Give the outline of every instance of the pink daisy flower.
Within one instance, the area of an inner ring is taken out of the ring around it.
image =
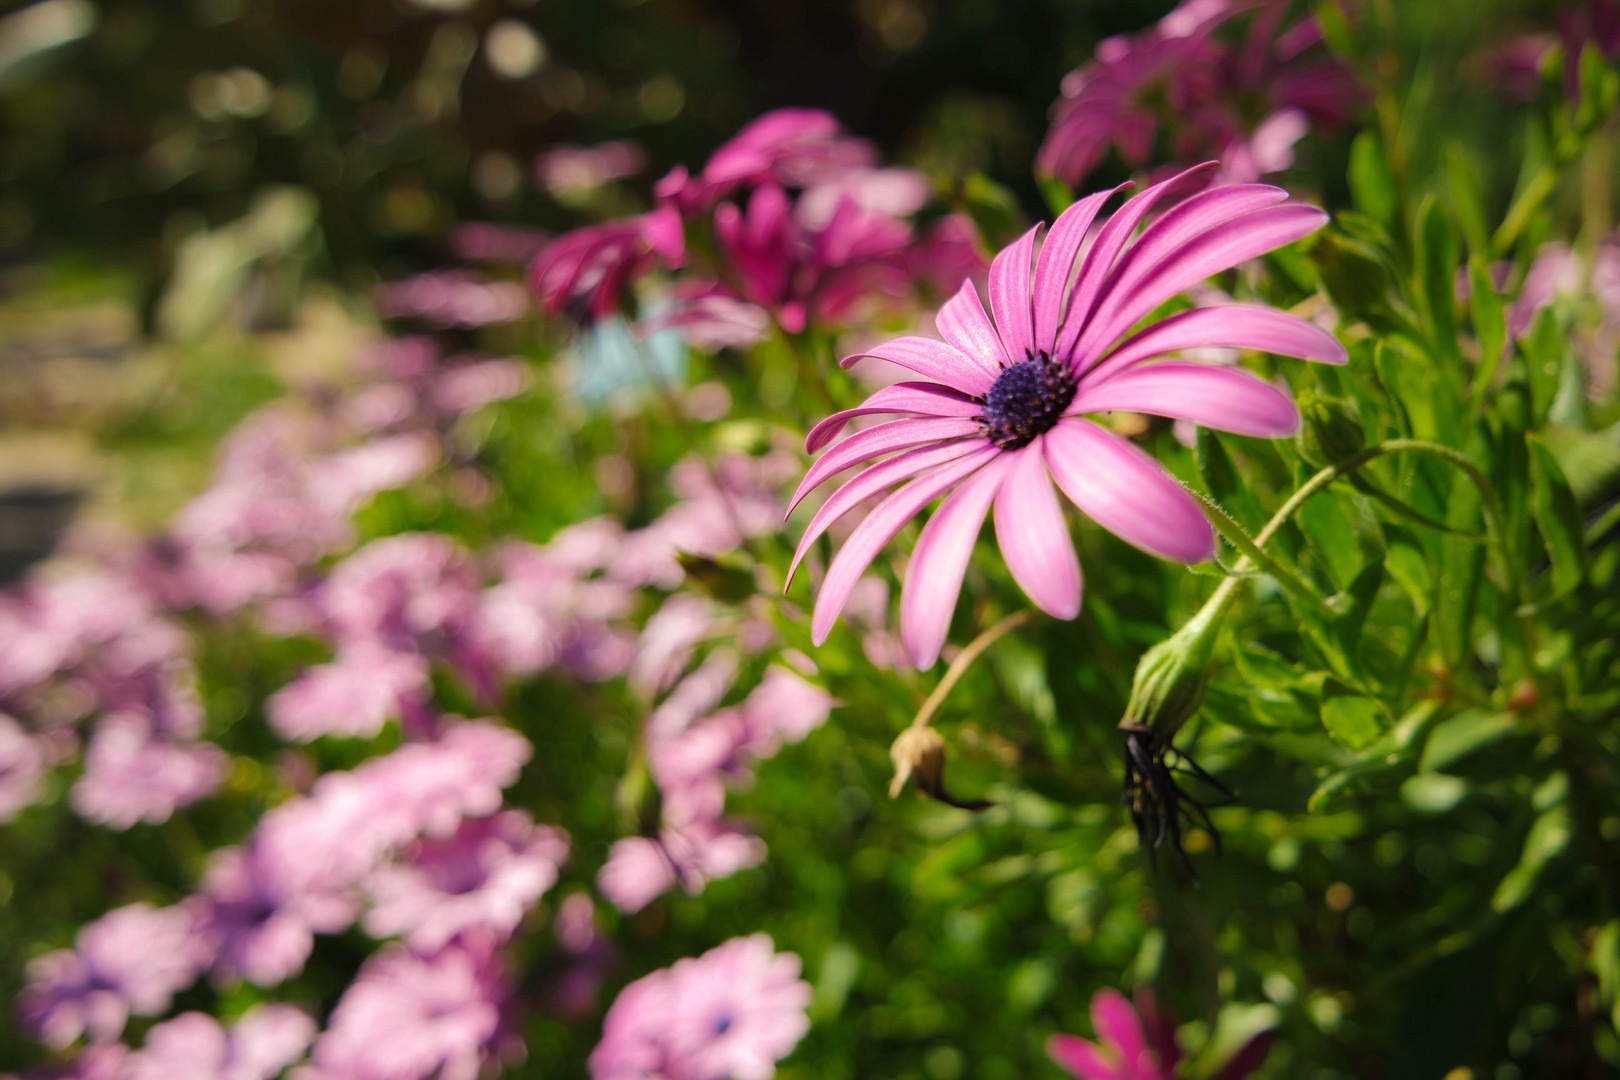
[[[1175,1080],[1183,1057],[1175,1039],[1174,1024],[1158,1010],[1152,992],[1145,987],[1137,989],[1135,1009],[1119,992],[1105,988],[1092,998],[1091,1013],[1099,1044],[1068,1034],[1054,1035],[1046,1047],[1053,1060],[1081,1080]],[[1275,1035],[1267,1030],[1248,1040],[1214,1075],[1212,1080],[1241,1080],[1257,1070],[1264,1061]]]
[[[1231,185],[1184,197],[1207,180],[1213,161],[1151,187],[1126,202],[1086,245],[1092,225],[1112,191],[1090,195],[1059,216],[1035,259],[1038,225],[997,256],[990,271],[988,315],[970,282],[936,316],[944,341],[902,337],[843,360],[844,367],[868,356],[888,360],[935,381],[898,383],[816,425],[806,440],[810,453],[831,444],[851,419],[870,414],[907,414],[844,437],[811,467],[791,502],[794,507],[811,490],[845,469],[897,452],[844,484],[817,510],[796,552],[788,582],[816,538],[856,506],[907,480],[856,527],[829,567],[813,609],[813,640],[823,643],[870,562],[909,520],[940,496],[947,496],[921,533],[903,582],[901,640],[919,668],[931,667],[941,651],[976,537],[993,504],[997,539],[1012,576],[1040,609],[1065,620],[1079,614],[1082,588],[1080,567],[1052,481],[1091,519],[1128,542],[1160,557],[1192,564],[1214,556],[1214,535],[1198,501],[1142,449],[1084,417],[1114,409],[1160,415],[1243,435],[1277,437],[1294,433],[1300,420],[1290,397],[1247,371],[1159,358],[1196,347],[1242,348],[1334,363],[1345,362],[1345,351],[1327,332],[1268,306],[1231,304],[1183,311],[1126,335],[1159,305],[1208,277],[1310,234],[1328,220],[1317,208],[1285,202],[1288,193],[1266,185]],[[1175,203],[1134,239],[1137,227],[1152,209]]]

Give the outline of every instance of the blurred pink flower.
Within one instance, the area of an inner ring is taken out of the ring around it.
[[[65,748],[60,741],[31,734],[8,715],[0,712],[0,824],[8,823],[44,794],[43,777]]]
[[[1048,1052],[1054,1061],[1083,1080],[1175,1080],[1182,1057],[1175,1040],[1174,1026],[1159,1014],[1152,992],[1145,987],[1137,989],[1135,1009],[1119,992],[1107,988],[1094,995],[1090,1008],[1099,1044],[1071,1035],[1059,1034],[1048,1040]],[[1251,1039],[1213,1075],[1210,1080],[1241,1080],[1261,1067],[1275,1034],[1267,1030]]]
[[[204,938],[198,933],[197,914],[193,906],[179,905],[160,909],[138,902],[112,911],[79,930],[75,949],[52,952],[29,963],[27,984],[17,1002],[22,1019],[50,1046],[66,1047],[85,1033],[97,1043],[116,1039],[129,1014],[155,1016],[168,1009],[174,994],[190,985],[212,959]]]
[[[445,725],[437,742],[411,743],[349,771],[327,773],[318,780],[307,797],[290,799],[265,814],[246,848],[217,851],[204,883],[207,932],[221,953],[217,971],[223,978],[244,977],[260,985],[273,985],[301,969],[312,947],[314,934],[338,932],[351,924],[358,910],[358,888],[389,853],[421,836],[448,837],[465,818],[486,818],[500,810],[503,788],[513,783],[532,750],[521,734],[488,722],[464,721]]]
[[[362,921],[372,937],[403,935],[406,944],[419,954],[430,954],[445,946],[458,934],[480,929],[491,931],[503,939],[511,935],[524,915],[556,881],[560,864],[568,857],[568,841],[560,829],[535,826],[526,813],[505,810],[489,818],[464,821],[455,834],[445,839],[418,841],[405,852],[402,861],[382,866],[371,873],[367,886],[373,905]]]
[[[1220,156],[1229,182],[1245,182],[1293,165],[1293,146],[1311,126],[1343,125],[1366,94],[1351,71],[1335,59],[1322,55],[1320,26],[1310,14],[1283,28],[1294,0],[1187,0],[1153,27],[1136,35],[1110,38],[1099,44],[1094,60],[1066,77],[1052,113],[1052,125],[1037,157],[1037,170],[1077,188],[1113,148],[1126,165],[1137,169],[1152,162],[1161,130],[1167,133],[1172,160]]]
[[[342,647],[333,662],[306,669],[294,682],[275,692],[265,704],[271,727],[283,738],[305,742],[324,736],[371,738],[379,733],[387,719],[400,713],[402,699],[420,707],[416,699],[429,688],[429,667],[425,658],[415,653],[394,651],[366,640]]]
[[[156,824],[167,820],[175,810],[210,794],[223,781],[228,760],[225,753],[211,743],[179,741],[158,730],[150,715],[136,710],[107,714],[96,723],[85,755],[85,770],[72,789],[72,802],[79,815],[122,831],[141,821]]]
[[[332,1012],[325,1032],[317,1039],[308,1065],[297,1067],[288,1076],[294,1080],[474,1080],[497,1051],[506,986],[501,968],[491,949],[481,944],[457,943],[430,957],[420,957],[399,946],[388,946],[369,957]]]
[[[545,232],[492,222],[464,222],[456,227],[450,237],[450,250],[456,257],[471,262],[527,263],[551,240]]]
[[[451,269],[427,272],[382,286],[378,289],[377,302],[382,315],[388,318],[415,318],[439,328],[473,328],[516,321],[528,312],[528,293],[520,284],[504,281],[485,282],[468,270]]]
[[[657,257],[678,266],[685,256],[684,230],[679,213],[671,206],[662,206],[641,216],[576,230],[553,241],[534,260],[530,281],[547,314],[565,313],[578,322],[599,320],[615,310],[632,284],[652,268]]]
[[[822,582],[813,617],[813,639],[822,643],[873,557],[926,505],[952,492],[924,528],[907,570],[901,601],[901,637],[918,667],[931,667],[942,648],[975,539],[993,502],[998,542],[1015,580],[1043,612],[1072,619],[1081,607],[1081,571],[1051,480],[1086,514],[1133,545],[1165,558],[1191,563],[1213,557],[1215,536],[1197,501],[1146,453],[1083,415],[1118,410],[1164,415],[1251,436],[1274,437],[1294,432],[1299,416],[1290,398],[1249,372],[1182,361],[1146,362],[1195,346],[1224,345],[1342,364],[1346,352],[1330,335],[1311,324],[1265,306],[1230,305],[1184,311],[1124,337],[1145,315],[1202,279],[1307,235],[1325,223],[1326,215],[1312,207],[1285,203],[1287,192],[1262,185],[1235,185],[1194,194],[1168,209],[1133,242],[1134,230],[1150,211],[1205,181],[1214,162],[1155,185],[1128,201],[1111,217],[1082,256],[1083,243],[1110,191],[1084,198],[1059,217],[1032,267],[1039,226],[998,255],[990,271],[991,320],[970,283],[938,313],[937,324],[946,341],[903,337],[845,359],[846,366],[870,355],[894,362],[938,382],[899,383],[815,426],[806,442],[811,453],[833,442],[851,419],[879,412],[910,415],[850,434],[810,468],[792,502],[843,470],[897,450],[907,452],[866,469],[821,505],[803,536],[789,576],[827,527],[861,503],[906,480],[915,480],[879,504],[844,543]]]
[[[535,177],[541,189],[554,196],[573,196],[599,187],[611,181],[635,175],[645,166],[645,155],[640,146],[630,140],[614,140],[589,147],[573,146],[557,146],[542,153],[535,161]]]
[[[714,152],[700,175],[692,178],[682,166],[660,181],[656,192],[660,199],[671,201],[689,213],[705,213],[714,203],[742,186],[771,183],[800,188],[836,178],[847,171],[872,168],[877,162],[877,149],[868,141],[844,135],[835,116],[816,109],[786,108],[766,113],[745,126],[738,134]]]
[[[121,1080],[270,1080],[303,1054],[315,1037],[316,1024],[305,1012],[288,1005],[269,1004],[251,1007],[227,1030],[212,1015],[190,1011],[150,1029],[141,1050],[129,1054]]]
[[[593,1080],[770,1080],[777,1062],[788,1055],[810,1028],[806,1014],[812,988],[799,978],[800,961],[793,953],[777,953],[767,934],[733,939],[697,958],[688,958],[630,984],[621,993],[604,1020],[603,1037],[589,1059]]]
[[[693,896],[702,891],[709,881],[727,877],[762,862],[767,851],[763,842],[732,821],[701,819],[676,825],[666,823],[656,838],[630,837],[615,841],[596,882],[603,895],[623,912],[634,913],[676,884]]]

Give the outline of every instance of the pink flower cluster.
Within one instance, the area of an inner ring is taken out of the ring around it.
[[[873,145],[842,133],[832,115],[815,110],[785,108],[758,118],[714,154],[698,174],[679,167],[656,185],[657,207],[638,217],[584,228],[557,239],[534,261],[532,282],[548,313],[565,312],[580,320],[602,318],[624,303],[632,284],[659,265],[678,273],[669,307],[648,327],[677,326],[699,347],[745,346],[761,339],[773,323],[788,332],[848,325],[874,312],[910,303],[919,285],[946,293],[983,267],[973,224],[959,215],[945,217],[919,242],[910,218],[930,200],[927,179],[911,170],[878,167]]]
[[[0,598],[0,652],[7,660],[0,672],[0,821],[8,820],[43,795],[46,771],[79,749],[79,724],[96,716],[84,758],[85,767],[72,792],[73,806],[87,819],[124,830],[139,821],[163,822],[179,807],[208,795],[224,777],[225,759],[219,749],[200,739],[203,717],[195,692],[189,641],[136,568],[93,566],[59,576],[41,576]]]
[[[201,972],[271,986],[299,972],[311,952],[315,935],[343,931],[367,908],[361,923],[372,936],[404,938],[371,958],[337,1006],[303,1076],[364,1077],[472,1076],[498,1045],[504,987],[495,951],[554,882],[569,847],[561,830],[535,826],[521,811],[503,810],[501,789],[513,782],[532,751],[521,735],[488,721],[449,722],[437,742],[412,743],[354,769],[322,775],[307,796],[294,797],[265,814],[245,846],[215,852],[199,893],[165,909],[138,903],[112,912],[81,930],[77,946],[35,959],[19,1004],[24,1020],[48,1043],[63,1048],[85,1035],[100,1047],[118,1038],[129,1015],[160,1015]],[[272,1076],[307,1047],[313,1031],[279,1013],[278,1054],[269,1065],[262,1031],[222,1033],[184,1015],[149,1032],[145,1048],[122,1059],[129,1069],[153,1069],[182,1051],[219,1056],[238,1062],[242,1075]]]
[[[757,934],[728,941],[696,958],[685,959],[633,982],[622,991],[605,1018],[602,1040],[590,1057],[592,1080],[771,1080],[777,1061],[788,1055],[810,1028],[806,1014],[812,988],[799,978],[800,958],[790,953],[777,953],[769,936]]]
[[[766,846],[741,823],[724,817],[727,787],[751,783],[753,762],[772,756],[783,742],[800,742],[826,719],[836,700],[786,667],[771,664],[761,682],[735,707],[715,708],[735,680],[737,656],[719,649],[675,688],[649,719],[643,735],[651,773],[662,795],[662,817],[657,837],[628,837],[615,842],[597,883],[603,894],[623,911],[635,912],[677,884],[690,893],[699,893],[709,880],[726,877],[763,860]]]
[[[1245,182],[1292,166],[1295,143],[1314,127],[1343,125],[1364,94],[1349,69],[1322,53],[1320,24],[1309,14],[1286,26],[1294,0],[1186,0],[1154,26],[1134,36],[1117,36],[1099,43],[1094,60],[1065,77],[1050,128],[1037,157],[1037,171],[1078,188],[1112,151],[1132,170],[1160,162],[1220,158],[1229,181]],[[1161,134],[1168,137],[1168,147],[1160,147]]]

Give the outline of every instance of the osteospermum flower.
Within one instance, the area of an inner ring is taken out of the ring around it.
[[[1119,992],[1107,988],[1094,995],[1090,1006],[1098,1043],[1063,1033],[1050,1038],[1047,1049],[1053,1060],[1082,1080],[1175,1080],[1182,1057],[1174,1035],[1174,1024],[1158,1010],[1152,992],[1145,987],[1137,989],[1135,1009]],[[1212,1080],[1241,1080],[1257,1070],[1265,1060],[1275,1033],[1266,1030],[1247,1041],[1214,1074]]]
[[[815,426],[806,442],[812,453],[832,442],[853,417],[895,412],[908,416],[856,432],[831,447],[804,477],[792,505],[839,471],[899,451],[841,486],[815,514],[799,546],[788,580],[812,544],[832,523],[863,502],[909,479],[856,527],[829,567],[813,611],[813,640],[823,642],[867,566],[904,524],[940,496],[947,496],[922,532],[906,573],[901,602],[902,641],[919,668],[931,666],[940,653],[978,530],[994,504],[997,541],[1014,578],[1040,609],[1065,620],[1079,613],[1082,587],[1080,567],[1052,481],[1088,516],[1129,543],[1163,558],[1190,563],[1213,557],[1214,534],[1196,499],[1140,448],[1086,418],[1086,414],[1123,410],[1165,416],[1239,434],[1276,438],[1296,431],[1299,415],[1288,395],[1246,371],[1159,358],[1196,347],[1237,347],[1340,364],[1344,349],[1323,329],[1267,306],[1229,304],[1180,312],[1126,336],[1145,315],[1202,279],[1307,235],[1328,220],[1317,208],[1286,202],[1287,192],[1266,185],[1232,185],[1182,198],[1206,179],[1213,161],[1149,188],[1125,203],[1086,245],[1086,237],[1111,191],[1093,194],[1062,213],[1034,259],[1039,225],[998,255],[990,271],[988,315],[970,282],[938,312],[937,323],[945,341],[905,336],[843,360],[845,367],[867,356],[888,360],[937,381],[897,383]],[[1150,211],[1176,203],[1134,239],[1136,229]]]

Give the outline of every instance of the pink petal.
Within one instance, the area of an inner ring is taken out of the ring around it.
[[[1037,443],[1013,452],[1014,466],[996,496],[994,523],[998,544],[1013,578],[1040,609],[1059,619],[1072,619],[1078,615],[1081,605],[1082,585],[1081,572],[1065,517],[1049,478],[1041,446]]]
[[[1161,261],[1204,233],[1244,215],[1286,201],[1288,192],[1268,185],[1246,184],[1228,186],[1200,193],[1172,208],[1146,229],[1119,261],[1105,283],[1095,311],[1077,345],[1077,351],[1082,357],[1094,354],[1098,330],[1110,322],[1112,315],[1135,296],[1136,287],[1144,277],[1157,268]]]
[[[1156,1071],[1150,1061],[1141,1061],[1148,1048],[1138,1016],[1125,997],[1114,989],[1104,989],[1093,996],[1091,1007],[1093,1023],[1100,1040],[1118,1054],[1124,1065],[1128,1075],[1142,1074],[1146,1075]]]
[[[845,358],[840,363],[845,368],[868,356],[887,360],[949,386],[971,396],[981,396],[989,390],[995,379],[980,364],[949,344],[935,340],[913,336],[898,338]]]
[[[1181,312],[1155,323],[1127,340],[1086,372],[1086,383],[1091,384],[1137,361],[1189,348],[1208,347],[1240,348],[1341,365],[1347,361],[1346,350],[1331,334],[1304,320],[1269,307],[1253,305],[1230,304]]]
[[[1012,461],[1007,454],[1002,454],[948,496],[924,527],[908,566],[902,590],[900,618],[901,640],[919,671],[933,667],[944,644],[971,554],[985,518]]]
[[[1070,407],[1074,414],[1123,410],[1186,420],[1210,429],[1266,438],[1276,438],[1296,433],[1301,420],[1291,397],[1246,370],[1180,361],[1166,361],[1124,370],[1093,389],[1083,385]]]
[[[1076,259],[1092,223],[1103,204],[1114,194],[1124,189],[1127,184],[1109,191],[1096,193],[1072,204],[1054,222],[1040,250],[1034,277],[1034,337],[1037,348],[1049,351],[1054,347],[1063,312],[1063,300]]]
[[[946,341],[972,360],[993,380],[1011,362],[971,280],[964,280],[958,292],[944,304],[936,316],[936,326]]]
[[[1042,226],[1038,224],[998,254],[993,261],[989,276],[989,295],[992,314],[1009,357],[1014,364],[1029,358],[1034,352],[1031,299],[1031,263],[1035,242]]]
[[[844,428],[849,420],[857,416],[884,413],[913,413],[937,416],[969,417],[978,415],[983,403],[939,384],[904,382],[881,388],[858,407],[833,414],[813,427],[806,439],[806,451],[813,454],[832,441]]]
[[[812,641],[818,645],[823,643],[861,576],[877,554],[908,521],[942,493],[971,474],[1000,452],[991,446],[982,451],[944,466],[935,472],[914,481],[879,504],[852,533],[833,560],[816,601],[812,621]]]
[[[891,421],[854,433],[833,446],[810,467],[791,500],[787,511],[788,515],[810,491],[833,475],[860,462],[885,454],[923,444],[978,434],[979,424],[971,419],[944,417],[924,417]]]
[[[1047,1045],[1048,1054],[1057,1064],[1073,1073],[1082,1080],[1134,1080],[1131,1074],[1124,1071],[1107,1057],[1103,1051],[1093,1043],[1073,1035],[1060,1034],[1052,1036]]]
[[[816,512],[799,544],[787,576],[787,587],[791,587],[797,568],[812,544],[830,525],[863,501],[910,477],[933,467],[983,449],[989,443],[979,439],[961,439],[939,445],[929,446],[910,451],[873,466],[841,486]]]
[[[1096,301],[1116,258],[1145,216],[1164,198],[1184,195],[1191,184],[1205,182],[1218,166],[1218,162],[1206,162],[1150,187],[1128,200],[1103,227],[1083,262],[1061,327],[1053,356],[1068,357],[1091,316]]]
[[[1065,418],[1042,439],[1048,467],[1061,490],[1088,516],[1132,545],[1164,558],[1189,563],[1212,559],[1215,549],[1214,534],[1196,499],[1160,466],[1152,457],[1123,438],[1087,421]]]
[[[1329,220],[1326,213],[1314,207],[1287,203],[1255,211],[1206,232],[1163,259],[1145,276],[1124,302],[1109,311],[1106,320],[1099,319],[1095,331],[1089,326],[1085,335],[1093,352],[1099,352],[1161,303],[1206,278],[1314,232]]]

